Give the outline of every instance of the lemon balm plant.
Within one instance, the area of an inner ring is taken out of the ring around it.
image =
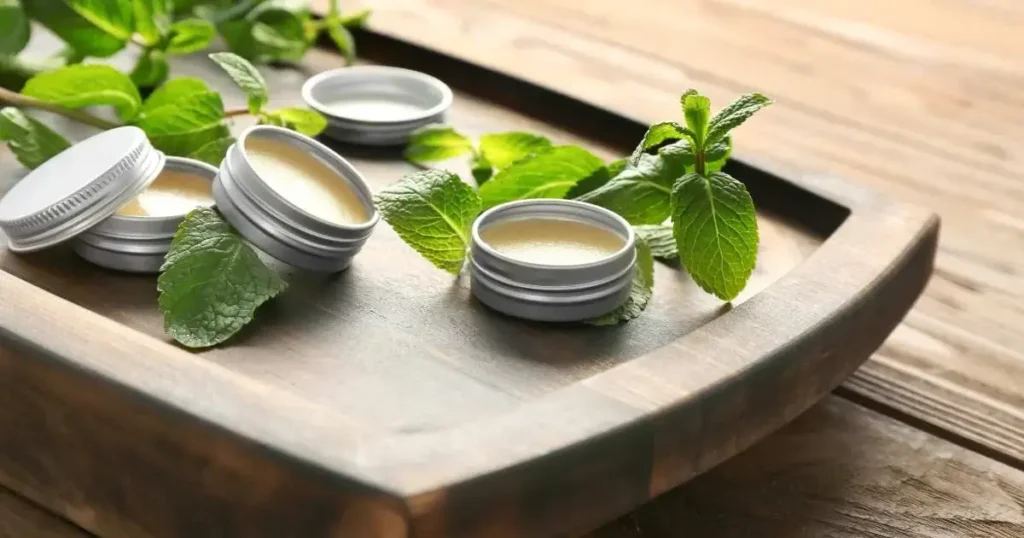
[[[330,1],[328,15],[316,20],[310,13],[308,2],[292,0],[0,0],[0,81],[6,89],[18,90],[21,82],[41,71],[78,63],[87,58],[107,58],[129,47],[140,49],[137,61],[130,74],[132,81],[139,87],[156,87],[169,77],[168,57],[198,52],[208,48],[219,33],[231,52],[255,62],[295,61],[300,59],[321,34],[326,34],[350,61],[355,56],[355,43],[349,29],[362,25],[370,14],[367,10],[347,14],[340,11],[337,0]],[[64,50],[45,62],[30,62],[18,56],[29,41],[33,28],[44,27],[65,42]]]

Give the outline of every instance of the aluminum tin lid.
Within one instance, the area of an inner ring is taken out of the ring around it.
[[[18,252],[36,251],[70,239],[94,226],[115,213],[118,208],[142,191],[157,177],[165,161],[164,155],[153,148],[142,130],[136,127],[126,126],[103,132],[74,145],[51,159],[19,181],[0,201],[0,227],[8,237],[10,251]]]
[[[338,69],[321,73],[307,80],[302,89],[302,97],[308,105],[326,116],[333,122],[337,122],[347,128],[379,129],[385,127],[401,130],[412,130],[427,122],[434,121],[450,107],[453,99],[451,89],[439,79],[419,72],[401,68],[378,66],[358,66]]]

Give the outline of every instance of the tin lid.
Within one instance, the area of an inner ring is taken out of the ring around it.
[[[43,164],[17,183],[0,201],[0,227],[8,237],[10,251],[29,252],[42,249],[72,238],[111,216],[124,204],[143,190],[159,175],[165,160],[163,153],[154,149],[141,129],[131,126],[125,126],[100,133],[72,146]]]
[[[451,90],[445,83],[432,76],[412,70],[383,66],[357,66],[326,71],[311,78],[303,85],[302,96],[308,105],[326,116],[330,122],[352,129],[389,129],[411,131],[427,123],[436,121],[451,106],[453,98]]]

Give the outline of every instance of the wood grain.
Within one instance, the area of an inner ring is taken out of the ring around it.
[[[680,273],[659,267],[658,301],[637,322],[611,330],[523,323],[493,314],[470,300],[463,283],[433,270],[383,225],[349,271],[325,279],[294,273],[291,292],[260,311],[260,321],[228,346],[193,355],[166,342],[154,304],[154,279],[106,272],[79,261],[64,248],[27,256],[0,255],[0,431],[26,431],[0,449],[0,481],[99,535],[164,538],[203,535],[284,536],[543,536],[587,530],[716,465],[778,428],[825,395],[875,350],[907,311],[931,272],[937,233],[935,216],[832,178],[782,178],[736,163],[731,170],[753,190],[764,228],[759,278],[743,301],[727,307],[701,293]],[[461,93],[452,121],[467,131],[518,129],[534,123],[514,113]],[[302,68],[267,71],[279,104],[292,103],[305,76],[341,64],[337,57],[314,50]],[[335,146],[358,164],[376,189],[409,170],[395,151],[365,151]],[[229,94],[230,83],[203,58],[176,65],[177,73],[201,76]],[[479,87],[486,73],[464,68],[456,86]],[[614,115],[590,110],[594,123],[622,122]],[[558,140],[573,139],[559,129],[535,125]],[[543,94],[530,98],[559,107],[559,96]],[[632,148],[629,144],[602,150],[620,156]],[[504,80],[505,90],[519,88],[517,81]]]
[[[89,534],[74,526],[56,517],[35,505],[15,495],[7,489],[0,487],[0,538],[91,538]]]
[[[1024,139],[1024,46],[1024,10],[1014,1],[925,0],[848,2],[841,0],[647,0],[625,6],[621,0],[566,2],[555,0],[374,0],[370,28],[505,72],[647,122],[676,118],[678,93],[686,87],[698,87],[720,105],[743,91],[764,91],[778,102],[737,132],[737,148],[741,157],[793,173],[830,173],[938,211],[945,222],[935,277],[918,305],[878,354],[849,383],[850,388],[1024,462],[1024,333],[1018,329],[1024,324],[1024,149],[1015,142]]]

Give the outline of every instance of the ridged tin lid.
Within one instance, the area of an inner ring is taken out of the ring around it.
[[[114,214],[120,207],[142,191],[159,175],[165,160],[164,155],[153,148],[142,130],[136,127],[126,126],[103,132],[74,145],[51,159],[19,181],[0,201],[0,227],[8,237],[10,251],[28,252],[42,249],[72,238]]]

